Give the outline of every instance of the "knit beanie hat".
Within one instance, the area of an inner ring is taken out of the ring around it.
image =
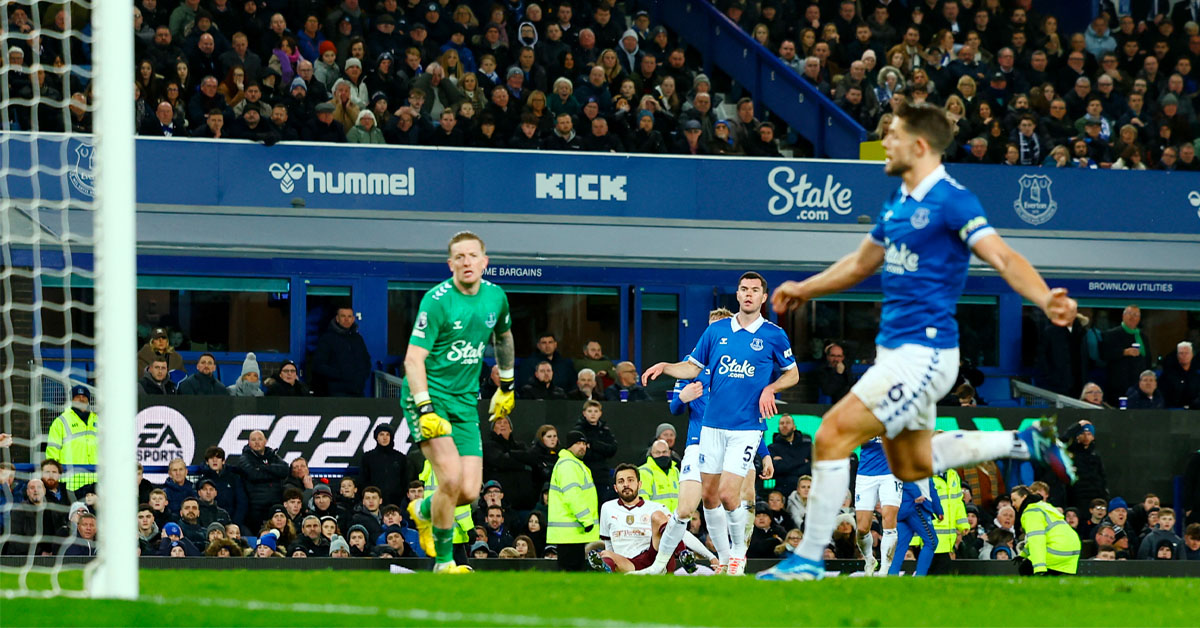
[[[323,56],[326,51],[333,51],[336,53],[337,49],[335,44],[328,40],[321,43],[318,49],[319,55]]]
[[[261,381],[261,374],[258,362],[254,353],[251,352],[247,354],[242,366],[240,377],[244,377],[248,373],[253,372],[259,375]]]

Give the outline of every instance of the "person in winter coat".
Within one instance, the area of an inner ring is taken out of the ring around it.
[[[219,446],[210,446],[205,452],[205,463],[199,472],[197,484],[207,481],[211,482],[218,492],[215,501],[217,506],[227,512],[231,520],[239,525],[243,525],[249,505],[245,487],[241,476],[226,464],[226,452]]]
[[[1167,356],[1163,359],[1163,372],[1159,384],[1167,408],[1181,408],[1200,409],[1200,361],[1194,360],[1194,349],[1191,342],[1185,341],[1178,343],[1175,354]]]
[[[402,505],[405,500],[409,479],[407,469],[407,457],[394,447],[394,430],[388,423],[381,423],[374,428],[375,447],[363,454],[360,464],[361,474],[359,483],[363,486],[374,486],[380,489],[384,504]]]
[[[1109,497],[1106,475],[1103,463],[1096,450],[1094,426],[1088,420],[1081,420],[1067,430],[1063,440],[1069,444],[1067,448],[1072,457],[1076,471],[1076,481],[1069,489],[1069,502],[1082,512],[1089,512],[1092,500],[1099,498],[1107,501]]]
[[[789,495],[787,501],[787,510],[795,529],[804,530],[808,504],[809,494],[811,490],[812,482],[811,476],[807,475],[803,475],[797,480],[796,487]]]
[[[266,437],[261,430],[252,431],[235,467],[245,479],[248,502],[247,516],[245,522],[248,528],[256,530],[266,518],[274,505],[278,504],[282,495],[282,482],[290,473],[289,465],[272,449],[266,446]]]
[[[313,383],[318,395],[356,397],[361,397],[371,370],[370,357],[364,340],[359,333],[353,308],[338,308],[335,319],[330,323],[329,328],[319,339],[311,361],[313,371],[319,378]]]
[[[312,394],[308,386],[299,377],[298,368],[293,360],[285,360],[281,365],[276,377],[271,380],[266,389],[266,396],[308,397]]]
[[[538,463],[534,454],[513,439],[511,421],[507,418],[499,418],[491,423],[491,432],[483,443],[483,477],[487,480],[496,480],[509,489],[507,495],[507,505],[518,511],[527,511],[533,507],[536,497],[533,485],[529,482],[531,465]],[[510,525],[516,521],[509,520]]]
[[[354,144],[384,144],[386,143],[382,130],[377,126],[374,114],[368,110],[363,110],[358,115],[357,124],[352,127],[347,133],[347,142]]]
[[[812,464],[812,439],[807,435],[796,430],[793,418],[787,414],[780,416],[778,431],[774,436],[773,442],[768,448],[773,460],[776,486],[785,488],[795,487],[800,476],[811,474]]]
[[[552,425],[547,424],[539,427],[536,432],[535,437],[527,450],[530,458],[530,474],[531,482],[530,487],[535,493],[550,481],[554,466],[558,462],[559,442],[557,429]]]
[[[169,345],[167,329],[163,328],[155,328],[152,333],[150,341],[139,350],[137,355],[138,361],[138,377],[142,376],[147,368],[155,357],[162,357],[167,359],[167,370],[177,370],[185,368],[182,357]]]
[[[210,353],[203,353],[197,361],[196,366],[196,372],[184,379],[177,387],[177,393],[181,395],[198,395],[229,396],[229,392],[226,388],[214,375],[216,366],[215,357]]]
[[[602,403],[594,401],[585,401],[581,415],[573,429],[582,433],[586,438],[589,446],[582,460],[589,469],[596,483],[601,504],[616,494],[612,488],[612,471],[607,462],[616,455],[618,448],[617,440],[611,430],[602,419]]]
[[[185,461],[181,458],[176,458],[170,462],[168,469],[168,478],[161,486],[167,497],[167,508],[174,515],[178,517],[183,500],[187,498],[195,498],[197,494],[191,482],[187,481],[187,467]]]
[[[151,395],[173,395],[177,392],[174,383],[168,378],[167,359],[157,355],[147,368],[139,383],[142,394]]]
[[[264,397],[260,384],[260,369],[254,353],[250,352],[246,354],[242,367],[241,373],[235,384],[227,387],[230,394],[236,397]]]

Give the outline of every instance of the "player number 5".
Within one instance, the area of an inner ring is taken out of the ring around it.
[[[744,453],[743,462],[750,462],[753,457],[755,448],[752,446],[747,446]]]

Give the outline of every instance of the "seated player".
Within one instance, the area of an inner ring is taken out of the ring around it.
[[[641,485],[638,467],[626,463],[618,466],[615,473],[614,489],[618,497],[603,504],[600,513],[600,537],[604,543],[604,550],[596,547],[588,552],[588,561],[592,568],[599,571],[627,573],[650,566],[657,556],[660,537],[669,515],[668,510],[659,503],[646,501],[639,496]],[[677,563],[688,569],[695,561],[694,552],[706,558],[716,568],[718,559],[693,534],[685,533],[683,542],[678,545],[668,565],[668,570],[674,572]]]

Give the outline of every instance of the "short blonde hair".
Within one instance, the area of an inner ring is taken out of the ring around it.
[[[450,254],[452,247],[456,244],[464,241],[473,240],[478,241],[482,250],[486,255],[486,247],[481,237],[470,231],[463,230],[453,235],[448,244],[448,255]]]

